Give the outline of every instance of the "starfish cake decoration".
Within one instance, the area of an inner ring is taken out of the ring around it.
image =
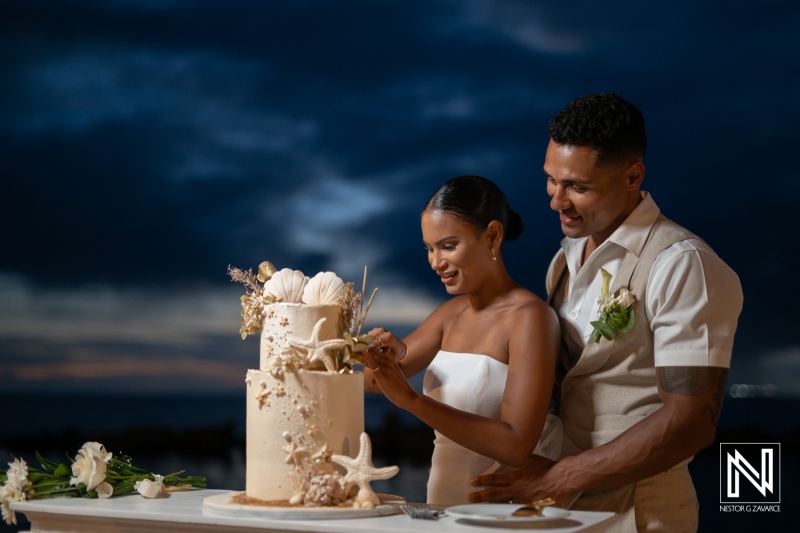
[[[312,332],[311,338],[307,340],[302,340],[292,337],[287,338],[288,343],[293,347],[306,349],[308,353],[307,357],[309,363],[313,363],[317,361],[322,361],[327,371],[332,372],[336,371],[333,359],[327,351],[343,348],[347,344],[345,340],[341,339],[320,340],[320,334],[321,328],[326,319],[324,316],[315,325]]]
[[[332,450],[328,447],[328,443],[326,442],[318,449],[319,450],[310,457],[317,464],[321,464],[329,461],[332,454]]]
[[[270,406],[268,399],[272,391],[266,388],[266,383],[262,382],[261,385],[261,389],[255,396],[256,399],[259,403],[259,411],[265,404],[268,408]]]
[[[307,448],[299,446],[294,442],[290,442],[288,445],[283,447],[283,450],[288,454],[284,462],[287,464],[293,464],[299,467],[304,458],[309,454]]]
[[[399,467],[394,466],[379,468],[374,467],[371,460],[371,442],[367,433],[362,432],[360,438],[360,448],[358,456],[354,458],[344,455],[331,455],[330,461],[340,465],[348,470],[344,478],[345,482],[355,483],[359,488],[355,503],[363,508],[373,508],[381,503],[368,483],[373,480],[383,480],[391,478],[399,471]]]

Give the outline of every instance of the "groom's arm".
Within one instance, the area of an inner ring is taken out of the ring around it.
[[[657,372],[659,393],[663,406],[608,443],[555,463],[534,458],[524,467],[514,471],[477,477],[473,482],[476,486],[500,485],[473,494],[470,501],[531,501],[551,496],[560,502],[576,492],[609,489],[642,480],[665,470],[690,457],[713,442],[722,402],[728,369],[717,367],[658,367]]]

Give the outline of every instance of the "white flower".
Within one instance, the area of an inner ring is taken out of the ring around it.
[[[619,293],[615,300],[619,305],[622,309],[626,309],[630,307],[634,303],[635,299],[631,291],[626,288],[621,288]]]
[[[111,460],[112,454],[106,451],[102,444],[95,442],[86,442],[79,451],[72,466],[72,471],[74,475],[70,480],[70,485],[75,485],[82,484],[86,485],[88,492],[97,489],[98,497],[105,498],[111,496],[112,488],[108,484],[104,482],[106,476],[107,466],[107,462]]]
[[[15,512],[11,510],[9,506],[9,502],[0,493],[0,510],[2,514],[3,519],[7,525],[16,525],[17,523],[16,516]]]
[[[162,490],[162,483],[163,477],[159,475],[154,475],[155,480],[146,479],[135,482],[135,488],[140,494],[146,498],[156,498]]]
[[[102,482],[95,487],[95,491],[96,491],[99,499],[106,499],[110,498],[113,494],[113,488],[110,484],[106,482]]]
[[[10,466],[6,473],[7,479],[6,483],[0,489],[0,509],[3,519],[8,525],[17,524],[15,512],[10,509],[9,502],[26,501],[26,491],[31,487],[31,483],[27,479],[28,471],[26,462],[22,459],[16,459],[12,462],[7,464]]]
[[[12,483],[10,479],[2,488],[0,491],[0,498],[6,502],[10,502],[25,501],[25,492],[19,484]]]
[[[6,473],[8,480],[8,484],[18,485],[21,487],[25,485],[27,481],[28,470],[26,462],[22,459],[16,459],[12,462],[7,464],[10,466]]]

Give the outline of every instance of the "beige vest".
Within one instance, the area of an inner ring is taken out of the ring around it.
[[[562,457],[606,444],[659,408],[662,404],[658,394],[654,358],[654,342],[646,307],[647,283],[654,261],[661,252],[676,242],[697,237],[659,214],[639,256],[628,251],[617,275],[611,280],[611,294],[626,286],[635,296],[634,310],[636,314],[634,329],[610,341],[603,338],[597,343],[589,342],[573,367],[569,368],[569,356],[562,350],[561,365],[566,373],[561,382],[559,415],[563,420],[565,436],[575,447],[566,444]],[[634,531],[646,523],[652,528],[654,519],[662,531],[694,531],[697,526],[696,496],[686,467],[688,459],[667,472],[619,489],[582,494],[571,507],[577,509],[613,511],[621,514],[620,520],[610,531]],[[554,288],[569,276],[563,249],[556,258],[548,285],[550,302]],[[644,509],[642,503],[653,490],[660,496],[650,503],[651,509]],[[675,503],[670,503],[665,491],[676,496]],[[693,528],[690,523],[692,513],[694,517]],[[688,514],[673,507],[683,508]]]

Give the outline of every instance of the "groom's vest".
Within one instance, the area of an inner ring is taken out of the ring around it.
[[[614,295],[622,288],[629,288],[636,300],[634,304],[635,320],[634,328],[610,341],[603,338],[597,343],[588,342],[575,365],[570,369],[568,355],[562,351],[561,364],[568,369],[561,383],[561,399],[559,415],[564,422],[564,433],[581,451],[605,444],[661,406],[656,384],[653,334],[650,328],[652,317],[648,316],[646,302],[647,283],[653,263],[662,251],[679,241],[697,237],[660,214],[651,230],[639,256],[628,251],[618,273],[612,280],[610,291]],[[560,277],[569,275],[563,250],[561,250],[555,260],[551,276],[556,283],[549,283],[548,287],[555,287]]]
[[[639,255],[628,251],[618,273],[612,280],[610,291],[615,295],[622,288],[628,288],[636,299],[634,304],[635,318],[634,328],[610,341],[603,338],[597,343],[588,342],[574,366],[570,369],[568,355],[562,350],[561,363],[566,371],[561,383],[559,416],[563,419],[565,442],[564,456],[600,446],[612,440],[663,405],[657,391],[653,333],[650,328],[651,317],[647,311],[647,283],[654,262],[661,252],[677,242],[698,237],[659,214]],[[635,517],[633,507],[639,491],[648,487],[663,493],[666,482],[668,491],[683,499],[674,507],[687,506],[695,494],[686,466],[688,459],[669,471],[636,484],[596,493],[583,493],[572,507],[594,510],[614,511],[622,514],[616,527],[621,531],[632,530],[642,517]],[[563,249],[557,255],[547,284],[550,301],[560,281],[565,284],[569,275]],[[651,510],[657,514],[678,512],[669,504]],[[570,450],[567,439],[578,448]],[[650,512],[640,508],[635,514]]]

